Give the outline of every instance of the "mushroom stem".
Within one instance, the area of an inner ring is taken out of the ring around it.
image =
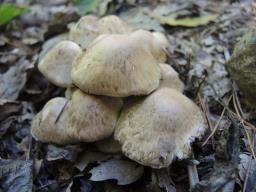
[[[187,166],[188,173],[189,177],[190,189],[193,189],[195,186],[199,181],[199,179],[196,165],[198,164],[197,161],[193,160],[190,160],[188,165]]]

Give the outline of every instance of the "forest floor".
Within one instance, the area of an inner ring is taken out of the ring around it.
[[[256,191],[256,162],[255,158],[256,146],[255,124],[256,120],[255,111],[241,102],[243,95],[237,89],[230,77],[225,67],[225,63],[230,59],[235,44],[248,28],[256,28],[256,3],[249,0],[234,1],[220,0],[211,1],[203,0],[126,0],[84,1],[78,5],[66,0],[36,0],[31,2],[27,0],[13,0],[14,5],[29,7],[29,11],[0,27],[0,191],[6,192],[49,191],[76,191],[97,192],[101,191],[130,192],[153,191],[179,192],[191,190],[196,191]],[[94,143],[63,146],[41,143],[33,139],[30,132],[31,121],[36,113],[41,110],[45,103],[50,99],[57,96],[63,96],[65,90],[57,87],[48,82],[37,69],[38,59],[44,50],[43,45],[54,37],[67,33],[70,23],[75,22],[79,19],[80,15],[90,13],[94,14],[100,17],[111,14],[118,15],[134,29],[143,29],[163,32],[168,38],[171,47],[168,62],[178,73],[185,85],[185,94],[199,105],[203,111],[208,126],[205,135],[193,143],[193,158],[185,160],[177,160],[171,164],[169,168],[156,170],[133,163],[121,154],[108,154],[101,152],[96,148]],[[189,183],[189,176],[187,172],[187,164],[192,164],[198,173],[200,182],[192,190]],[[92,181],[91,176],[96,170],[100,171],[100,177],[104,181]],[[118,185],[118,183],[128,183],[125,175],[136,182],[126,185]],[[181,18],[189,18],[185,22]],[[5,4],[11,2],[3,0]],[[127,163],[120,163],[119,159]]]

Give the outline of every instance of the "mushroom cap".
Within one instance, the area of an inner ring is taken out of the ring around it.
[[[83,49],[87,48],[92,41],[98,36],[102,34],[116,34],[129,33],[131,30],[127,23],[126,23],[118,17],[114,15],[109,15],[102,18],[98,20],[97,17],[90,15],[86,16],[81,17],[77,23],[71,27],[69,34],[69,39],[75,42],[80,45]]]
[[[31,131],[31,133],[35,139],[39,140],[42,142],[46,142],[60,144],[65,144],[74,142],[73,138],[68,135],[67,130],[67,126],[68,115],[67,111],[68,105],[68,100],[65,98],[57,97],[53,99],[52,99],[46,103],[46,104],[43,108],[34,118],[32,122]]]
[[[56,85],[62,87],[68,87],[72,85],[71,76],[71,69],[72,63],[75,57],[80,54],[82,53],[81,48],[75,43],[71,41],[62,41],[52,48],[44,57],[40,62],[38,66],[39,71],[51,82]]]
[[[116,153],[120,153],[121,151],[121,146],[118,141],[114,140],[113,136],[110,137],[105,139],[97,142],[95,144],[97,148],[100,152],[115,154]]]
[[[168,88],[163,88],[157,90],[150,95],[139,100],[132,101],[123,107],[123,110],[117,124],[114,136],[122,145],[122,150],[125,155],[131,159],[136,161],[144,165],[153,167],[154,168],[160,168],[169,166],[175,157],[182,159],[188,156],[190,151],[190,144],[194,139],[202,134],[204,129],[204,121],[200,109],[189,99],[176,90]]]
[[[112,34],[114,35],[104,35],[104,37],[98,37],[91,45],[86,52],[77,57],[73,63],[71,75],[73,83],[78,87],[85,92],[100,95],[119,97],[124,97],[132,95],[147,95],[158,87],[161,74],[160,73],[160,68],[152,54],[132,38],[128,35]]]
[[[70,101],[74,92],[77,88],[73,86],[69,87],[65,90],[65,98],[69,99]]]
[[[160,32],[156,32],[152,33],[148,31],[140,29],[141,30],[133,31],[135,32],[131,33],[131,37],[136,39],[136,41],[141,42],[144,47],[150,51],[160,64],[164,62],[167,60],[167,52],[169,45],[169,43],[165,36],[161,33]]]
[[[92,142],[100,140],[109,137],[113,133],[115,125],[116,124],[120,109],[122,105],[122,100],[119,98],[113,98],[101,96],[88,95],[77,89],[73,94],[70,103],[69,111],[68,112],[69,116],[68,125],[68,129],[74,138],[75,138],[79,141],[86,142]]]
[[[123,34],[128,33],[132,31],[131,27],[125,22],[118,17],[114,15],[109,15],[102,18],[98,21],[98,31],[102,34]]]
[[[184,86],[183,82],[179,79],[179,74],[168,64],[166,64],[162,63],[158,65],[160,65],[161,73],[161,79],[159,87],[160,88],[166,87],[178,90],[178,91],[183,92],[184,90]]]
[[[158,47],[159,47],[158,57],[156,58],[160,61],[158,62],[165,62],[167,60],[168,52],[170,48],[170,44],[168,40],[164,34],[160,32],[153,32],[154,40],[153,38],[154,44]]]
[[[75,42],[81,46],[83,48],[87,48],[90,43],[99,35],[98,27],[97,26],[97,22],[98,18],[92,15],[88,15],[80,18],[77,23],[72,26],[69,33],[69,38],[70,40]]]

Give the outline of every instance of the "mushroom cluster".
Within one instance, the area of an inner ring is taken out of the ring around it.
[[[166,64],[169,42],[162,33],[142,30],[133,31],[126,23],[115,16],[108,16],[98,20],[93,16],[84,16],[70,29],[69,39],[56,44],[39,63],[38,68],[49,81],[58,86],[66,88],[66,97],[59,97],[51,99],[34,118],[32,124],[32,135],[39,141],[60,144],[68,144],[80,142],[107,142],[113,134],[115,141],[109,141],[115,145],[114,150],[118,150],[118,140],[122,151],[127,157],[144,165],[156,168],[168,167],[175,157],[184,158],[189,155],[191,142],[202,134],[204,129],[204,121],[200,109],[188,98],[182,94],[184,86],[177,73],[170,65]]]

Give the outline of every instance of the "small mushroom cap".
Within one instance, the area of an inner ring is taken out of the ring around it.
[[[147,95],[158,87],[161,74],[160,73],[160,68],[152,54],[128,35],[112,34],[114,35],[105,35],[103,39],[99,36],[100,40],[96,39],[85,53],[76,58],[73,64],[71,75],[73,83],[78,87],[85,92],[99,95],[103,95],[117,97],[124,97],[132,95]]]
[[[116,124],[120,109],[122,105],[122,100],[119,98],[113,98],[101,96],[88,95],[77,89],[73,94],[68,113],[69,114],[68,129],[74,138],[75,138],[79,141],[86,142],[92,142],[100,140],[109,137],[113,133],[115,125]]]
[[[160,83],[159,88],[167,87],[168,88],[172,88],[177,90],[181,92],[185,91],[184,90],[184,86],[183,82],[179,79],[179,76],[177,72],[168,64],[167,64],[162,63],[158,65],[160,65],[161,73],[161,79]]]
[[[34,118],[32,122],[31,131],[32,134],[34,138],[42,142],[61,144],[64,144],[71,143],[75,140],[68,135],[66,127],[68,118],[68,114],[67,112],[68,104],[67,106],[68,101],[67,99],[59,97],[50,100],[43,108]]]
[[[101,34],[123,34],[128,33],[132,31],[131,27],[125,22],[118,17],[114,15],[109,15],[102,18],[98,21],[98,29]]]
[[[69,34],[69,39],[75,42],[80,45],[83,49],[87,48],[92,41],[97,37],[102,34],[116,34],[129,33],[131,30],[127,23],[126,23],[118,17],[114,15],[112,15],[106,16],[98,20],[95,16],[89,15],[87,16],[81,17],[77,23],[73,26],[71,28]]]
[[[163,88],[157,90],[145,98],[138,100],[132,101],[123,107],[123,110],[117,124],[114,136],[122,145],[122,150],[125,155],[131,159],[136,161],[144,165],[156,168],[168,167],[176,156],[181,159],[188,157],[190,150],[190,144],[194,139],[202,134],[204,129],[204,121],[200,110],[192,101],[178,91],[170,88]]]
[[[158,62],[165,62],[167,59],[168,53],[170,48],[170,44],[168,40],[164,34],[160,32],[155,32],[151,33],[153,34],[155,42],[154,43],[156,46],[160,48],[159,51],[157,59],[160,61]]]
[[[169,45],[169,43],[165,36],[161,33],[160,32],[156,32],[152,33],[148,31],[140,29],[141,30],[133,31],[135,32],[131,33],[131,37],[136,39],[136,41],[140,42],[146,48],[150,51],[160,64],[166,61],[167,59],[167,52]]]
[[[82,53],[81,48],[75,43],[71,41],[62,41],[52,48],[45,56],[38,65],[38,68],[41,73],[51,82],[56,85],[62,87],[68,87],[72,85],[71,76],[71,69],[72,63],[75,57]]]
[[[87,47],[99,34],[97,23],[98,18],[92,15],[88,15],[80,18],[77,23],[72,26],[69,33],[69,38],[70,40],[75,42],[81,46],[83,48],[87,48]]]

